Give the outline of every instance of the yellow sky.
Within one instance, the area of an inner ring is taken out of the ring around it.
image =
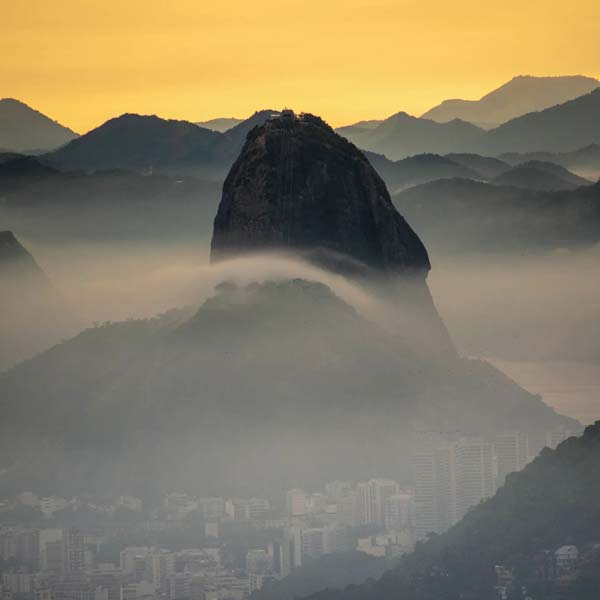
[[[417,115],[447,97],[476,98],[517,74],[551,75],[580,73],[600,77],[600,2],[596,0],[507,0],[497,3],[468,0],[307,0],[300,2],[264,0],[100,0],[0,0],[0,96],[16,97],[81,133],[122,112],[154,113],[164,117],[199,120],[220,116],[246,116],[256,109],[290,107],[319,114],[335,126],[365,118],[383,117],[403,109]]]

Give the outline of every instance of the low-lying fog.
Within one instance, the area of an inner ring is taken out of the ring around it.
[[[600,303],[600,248],[579,253],[567,252],[534,257],[458,259],[432,257],[433,268],[429,278],[429,285],[439,311],[462,354],[488,357],[520,383],[534,392],[543,394],[546,400],[562,412],[589,422],[597,414],[598,404],[593,398],[600,390],[600,376],[594,376],[600,357]],[[227,279],[242,283],[285,277],[297,277],[322,281],[332,287],[336,293],[370,318],[385,319],[385,309],[361,288],[302,263],[285,259],[259,258],[234,261],[214,267],[209,266],[207,242],[203,239],[197,242],[155,244],[136,242],[64,244],[22,240],[83,324],[150,316],[176,306],[199,304],[210,295],[216,284]],[[556,368],[569,363],[570,368]]]

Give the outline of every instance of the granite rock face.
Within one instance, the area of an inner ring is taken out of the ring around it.
[[[352,144],[337,134],[320,118],[310,115],[295,116],[290,110],[284,112],[250,131],[246,142],[224,183],[222,199],[215,219],[211,257],[213,261],[251,252],[282,251],[301,255],[322,266],[345,273],[369,273],[382,275],[412,274],[424,279],[430,267],[427,251],[419,238],[393,206],[385,184],[362,153]]]

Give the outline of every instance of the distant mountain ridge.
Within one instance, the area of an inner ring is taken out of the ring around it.
[[[222,133],[225,132],[244,121],[241,119],[231,117],[229,118],[216,118],[205,121],[196,122],[195,124],[201,127]]]
[[[421,117],[440,122],[446,122],[458,118],[478,125],[487,129],[495,127],[518,116],[535,111],[539,111],[555,105],[563,103],[590,92],[600,86],[600,81],[594,78],[579,75],[575,76],[540,77],[528,76],[518,76],[477,100],[468,100],[450,99],[425,112]]]
[[[392,193],[408,187],[443,178],[451,178],[455,177],[475,179],[484,179],[488,178],[467,164],[462,163],[459,159],[454,161],[449,155],[443,156],[435,154],[421,154],[408,157],[398,161],[391,161],[382,155],[366,151],[364,153],[373,167],[384,180]],[[510,168],[506,163],[497,162],[504,165],[506,170]]]
[[[368,129],[351,126],[336,129],[337,133],[345,137],[362,149],[382,154],[393,160],[401,159],[412,155],[425,153],[442,154],[476,147],[484,131],[470,123],[456,119],[447,123],[438,123],[432,120],[414,117],[404,112],[400,112],[384,120],[374,128]]]
[[[596,89],[589,93],[559,105],[553,106],[542,111],[529,113],[507,122],[493,130],[486,132],[482,139],[483,149],[489,154],[497,155],[507,152],[533,152],[541,150],[552,152],[573,151],[600,142],[600,89]]]
[[[493,129],[486,131],[471,124],[457,119],[443,123],[399,113],[383,121],[374,130],[350,126],[337,129],[338,133],[346,137],[360,148],[385,155],[388,159],[397,160],[414,154],[425,153],[447,154],[452,153],[475,153],[493,157],[506,153],[538,152],[542,151],[555,153],[570,152],[600,143],[600,87],[586,94],[538,112],[532,112],[513,119]]]
[[[81,324],[35,259],[11,231],[0,231],[0,317],[0,371],[12,366],[18,362],[46,349],[65,336],[74,334]]]
[[[534,152],[524,153],[512,152],[503,154],[498,157],[512,165],[516,165],[533,160],[550,162],[578,172],[585,176],[597,179],[600,178],[600,144],[596,143],[592,143],[582,148],[568,152]]]
[[[397,208],[423,238],[427,247],[441,253],[475,254],[500,253],[504,255],[512,252],[525,253],[563,249],[589,248],[600,242],[600,183],[556,191],[501,186],[502,175],[494,181],[499,185],[465,179],[442,179],[407,189],[393,195],[392,199]]]
[[[77,133],[42,114],[38,111],[17,100],[10,98],[2,98],[0,102],[0,148],[4,151],[29,152],[39,152],[48,151],[61,146],[78,137]]]
[[[590,181],[576,175],[560,165],[550,162],[535,160],[531,160],[517,165],[492,179],[495,184],[543,190],[559,190],[574,189],[586,185],[591,185]]]

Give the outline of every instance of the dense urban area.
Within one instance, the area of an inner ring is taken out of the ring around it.
[[[428,439],[412,453],[413,478],[406,486],[388,478],[375,478],[362,482],[332,481],[319,491],[290,489],[283,498],[250,498],[194,497],[180,490],[166,494],[159,506],[149,506],[142,499],[127,495],[110,498],[83,496],[69,499],[56,496],[43,497],[28,491],[0,501],[0,559],[2,600],[242,600],[284,578],[302,565],[313,564],[324,556],[355,551],[380,558],[390,564],[414,549],[416,543],[443,532],[462,519],[471,508],[493,495],[511,472],[521,470],[531,459],[527,437],[517,430],[498,434],[493,441],[477,437],[461,437],[452,441],[447,435]],[[578,547],[566,544],[545,554],[544,570],[548,573],[564,573],[580,559]],[[505,598],[513,578],[510,569],[497,565],[498,598]],[[547,432],[546,445],[553,448],[575,432],[559,430]]]

